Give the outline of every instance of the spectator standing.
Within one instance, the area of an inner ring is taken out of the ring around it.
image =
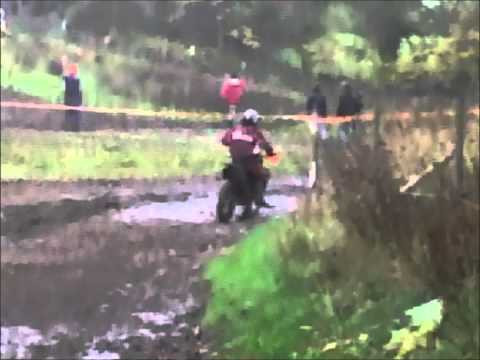
[[[347,82],[342,82],[341,87],[341,91],[338,104],[337,111],[336,115],[343,117],[350,116],[354,116],[360,113],[363,108],[362,100],[361,100],[360,96],[354,94],[352,86]],[[340,125],[340,132],[342,137],[346,138],[355,128],[355,122],[352,118],[352,120],[345,122]]]
[[[306,107],[306,111],[308,115],[313,115],[317,118],[326,117],[327,115],[327,103],[326,98],[323,94],[321,90],[320,85],[316,85],[313,89],[311,95],[307,97]],[[329,125],[324,123],[317,123],[317,131],[322,139],[328,138]]]
[[[226,100],[228,104],[229,108],[229,112],[228,119],[233,121],[236,114],[236,110],[241,98],[247,89],[245,79],[240,79],[236,73],[232,73],[230,76],[226,75],[222,84],[220,92],[220,96]]]
[[[63,77],[65,86],[64,95],[64,105],[75,107],[82,106],[82,93],[80,85],[80,80],[78,77],[78,65],[74,63],[69,63],[66,57],[62,57],[63,73]],[[76,132],[79,131],[81,114],[79,110],[73,109],[65,111],[65,129],[68,131],[72,131]]]

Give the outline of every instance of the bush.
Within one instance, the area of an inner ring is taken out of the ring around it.
[[[323,195],[315,194],[308,196],[296,219],[276,221],[256,229],[225,257],[216,259],[209,264],[206,275],[212,284],[212,295],[204,322],[220,332],[220,339],[226,341],[225,356],[259,358],[436,358],[478,358],[478,210],[457,199],[446,196],[444,188],[430,197],[417,197],[399,192],[401,183],[393,175],[392,167],[396,162],[391,153],[382,147],[374,149],[365,144],[366,139],[353,137],[346,146],[333,140],[324,142],[322,147]],[[468,173],[468,177],[479,177],[477,171]],[[418,160],[406,157],[403,161]],[[439,176],[435,171],[430,176]]]
[[[382,347],[378,344],[387,343],[396,318],[399,314],[422,299],[417,291],[406,291],[381,268],[375,268],[379,272],[365,270],[365,261],[377,259],[382,255],[380,251],[373,251],[365,258],[366,250],[360,256],[357,249],[349,253],[342,250],[342,244],[345,235],[340,224],[328,214],[313,228],[286,219],[275,221],[257,228],[226,257],[215,259],[208,267],[206,276],[212,283],[212,296],[205,319],[207,325],[216,326],[223,335],[220,341],[225,341],[226,355],[247,357],[280,358],[301,354],[301,357],[309,357],[307,349],[320,347],[321,350],[334,339],[348,339],[369,332],[374,340],[379,343],[369,351],[373,353]],[[344,350],[344,354],[361,357],[363,353],[353,345]],[[320,351],[311,354],[319,355]]]

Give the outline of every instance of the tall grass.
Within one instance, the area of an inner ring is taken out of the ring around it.
[[[92,178],[110,179],[127,178],[161,178],[211,174],[220,170],[222,165],[227,159],[227,154],[214,136],[196,137],[172,133],[160,133],[151,131],[143,131],[136,133],[120,133],[104,132],[72,134],[60,132],[40,132],[24,130],[3,130],[1,148],[2,154],[1,160],[2,180],[9,179],[65,180]]]
[[[138,178],[190,177],[196,175],[212,175],[220,171],[224,163],[229,160],[228,149],[220,144],[218,132],[207,131],[194,134],[180,131],[144,130],[132,133],[123,133],[107,131],[101,131],[93,133],[73,133],[9,129],[3,129],[1,136],[1,167],[2,179],[69,180],[91,178],[101,179]],[[302,154],[308,154],[308,147],[301,147],[283,134],[277,143],[285,152],[279,166],[273,169],[274,176],[283,174],[296,175],[305,171],[309,163],[301,161]]]

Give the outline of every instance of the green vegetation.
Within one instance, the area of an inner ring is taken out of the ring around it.
[[[2,88],[10,88],[15,91],[39,98],[52,103],[63,103],[64,86],[62,78],[57,75],[53,75],[48,72],[48,60],[60,53],[62,48],[66,53],[78,53],[78,47],[69,46],[60,40],[48,42],[48,46],[52,49],[52,53],[48,51],[36,59],[31,59],[32,48],[36,46],[38,40],[26,34],[21,34],[18,38],[18,44],[2,40],[2,65],[1,70]],[[108,84],[101,84],[97,70],[93,64],[86,61],[81,63],[81,70],[82,89],[84,96],[84,105],[114,108],[127,107],[150,111],[159,108],[149,101],[115,94]],[[26,65],[25,62],[33,62]]]
[[[1,135],[1,165],[2,179],[72,180],[89,178],[96,179],[109,179],[134,177],[143,178],[190,177],[196,175],[215,175],[229,159],[227,149],[219,143],[217,132],[207,132],[193,135],[187,132],[173,131],[144,130],[133,133],[121,133],[109,131],[90,133],[38,132],[39,131],[4,129]],[[308,150],[308,145],[299,146],[293,142],[296,138],[289,139],[285,134],[276,136],[285,152],[284,157],[278,167],[274,169],[274,174],[296,174],[307,169],[308,163],[302,160]]]
[[[142,131],[135,134],[128,134],[105,132],[74,134],[67,134],[59,132],[40,133],[35,131],[5,130],[2,134],[2,180],[20,178],[26,179],[69,180],[84,178],[106,178],[110,179],[131,177],[146,178],[154,177],[163,178],[179,176],[205,175],[218,170],[227,158],[226,153],[216,141],[214,136],[197,137],[192,139],[185,135],[176,134],[172,136],[150,131]]]
[[[211,102],[218,97],[218,91],[221,81],[210,75],[210,83],[201,79],[202,74],[195,68],[196,64],[211,61],[202,49],[197,49],[194,62],[188,55],[190,49],[167,39],[142,37],[113,52],[103,48],[96,49],[70,44],[61,39],[21,33],[14,39],[2,39],[1,72],[1,86],[54,103],[63,103],[63,82],[60,76],[49,73],[50,61],[59,61],[62,54],[68,54],[69,58],[78,60],[80,67],[80,75],[84,97],[84,105],[114,108],[126,107],[144,110],[186,109],[197,110],[202,109],[202,102]],[[286,88],[276,78],[267,83],[256,83],[250,91],[273,97],[284,98],[299,103],[303,102],[303,95]],[[201,100],[190,104],[181,99],[194,95]],[[177,64],[177,60],[187,62],[189,69]],[[148,61],[150,56],[155,62]],[[94,60],[101,57],[101,62]]]
[[[296,219],[276,220],[256,228],[239,243],[208,265],[205,275],[212,285],[212,295],[204,322],[217,332],[223,356],[231,358],[293,358],[322,359],[345,358],[474,359],[479,356],[479,290],[477,266],[468,267],[468,261],[478,261],[478,233],[472,227],[478,220],[478,211],[452,207],[452,203],[437,198],[418,200],[398,194],[397,182],[392,177],[387,152],[377,159],[378,164],[372,164],[372,152],[353,142],[351,152],[346,156],[340,147],[324,156],[324,169],[329,175],[324,180],[326,192],[307,199]],[[429,234],[439,228],[446,233],[454,233],[469,240],[462,249],[461,264],[444,234],[436,233],[435,244],[429,243]],[[461,222],[448,223],[441,211],[443,206],[450,209],[447,217],[463,218]],[[456,268],[460,264],[467,269],[466,278],[458,275]],[[371,184],[370,177],[375,177],[382,173],[379,185]],[[419,226],[418,219],[425,219],[429,215],[428,225]],[[476,170],[469,173],[469,177],[478,177],[478,164]],[[350,169],[348,161],[357,165]]]
[[[360,239],[347,236],[345,228],[328,213],[315,226],[310,226],[285,220],[278,220],[257,228],[226,256],[216,259],[209,265],[206,276],[213,284],[212,297],[205,320],[206,325],[215,325],[222,333],[218,342],[225,341],[224,352],[228,357],[314,359],[355,358],[425,358],[475,358],[478,354],[478,306],[478,287],[467,287],[461,295],[458,305],[453,304],[448,317],[444,317],[444,301],[436,298],[423,287],[413,287],[395,274],[387,254],[381,247],[369,248]],[[454,329],[460,332],[454,336]]]

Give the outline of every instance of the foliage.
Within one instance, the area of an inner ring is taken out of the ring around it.
[[[312,58],[314,62],[314,71],[321,74],[347,77],[352,79],[369,80],[373,79],[381,63],[378,53],[369,43],[366,39],[352,33],[330,33],[317,39],[304,47],[312,54]]]
[[[246,46],[251,47],[254,49],[259,48],[261,45],[257,38],[250,27],[243,26],[242,25],[240,29],[234,29],[230,32],[230,36],[231,36],[236,39],[240,39],[242,43]]]
[[[424,348],[427,347],[427,336],[438,327],[442,319],[443,303],[441,300],[433,300],[429,302],[405,311],[405,314],[411,317],[411,322],[410,326],[417,329],[405,328],[392,331],[392,336],[389,342],[383,346],[385,350],[399,350],[395,358],[402,358],[406,355],[420,346]]]
[[[465,1],[446,3],[441,5],[450,19],[448,32],[444,35],[434,34],[423,36],[414,35],[403,39],[398,50],[398,56],[396,62],[396,68],[400,78],[417,78],[426,77],[452,85],[461,70],[468,73],[471,79],[478,79],[479,47],[480,38],[478,24],[478,15],[475,21],[475,14],[478,14],[478,2]]]
[[[189,109],[214,109],[218,111],[222,104],[218,97],[218,91],[220,80],[210,75],[202,74],[203,71],[221,67],[220,64],[227,63],[231,60],[228,56],[221,60],[217,53],[201,48],[195,47],[195,52],[192,56],[191,48],[165,38],[132,36],[129,44],[121,43],[116,52],[103,48],[94,48],[74,46],[61,39],[41,39],[25,34],[20,34],[16,40],[2,40],[2,88],[10,87],[20,92],[39,97],[51,102],[59,102],[63,97],[63,85],[60,78],[48,73],[49,61],[59,59],[64,54],[80,63],[80,75],[86,105],[91,106],[120,107],[133,107],[145,110],[158,109],[165,107]],[[282,103],[288,101],[302,102],[304,97],[280,84],[256,83],[249,86],[249,91],[255,93],[252,99],[259,99],[255,105],[261,106],[261,99],[268,99]],[[37,55],[32,57],[32,51]]]
[[[2,179],[43,179],[48,180],[93,178],[108,179],[133,177],[144,178],[189,177],[199,175],[212,175],[218,172],[228,160],[228,152],[219,142],[217,133],[209,131],[192,136],[188,132],[172,131],[144,130],[133,133],[119,133],[107,131],[86,133],[43,132],[14,129],[4,129],[1,135],[1,165]],[[275,136],[277,143],[288,153],[294,148],[296,153],[291,159],[287,153],[277,168],[272,169],[275,175],[288,174],[296,174],[300,171],[305,171],[305,163],[299,160],[309,151],[307,145],[302,150],[287,136]]]
[[[2,65],[1,68],[1,85],[6,88],[10,87],[16,91],[32,95],[50,102],[59,102],[62,98],[63,85],[61,79],[57,76],[50,75],[46,72],[37,64],[37,66],[29,71],[22,70],[22,67],[15,60],[13,56],[6,51],[2,51],[1,58]]]
[[[394,344],[397,335],[408,331],[408,327],[399,334],[396,329],[406,327],[396,319],[420,299],[419,294],[398,287],[398,282],[387,281],[384,275],[376,275],[370,270],[351,279],[350,269],[345,269],[348,259],[339,255],[332,261],[332,255],[344,236],[339,223],[327,215],[318,225],[324,232],[313,231],[301,224],[284,219],[257,228],[225,257],[215,259],[209,266],[205,277],[212,281],[212,296],[205,320],[207,325],[216,325],[223,334],[220,341],[228,341],[226,353],[232,356],[271,358],[284,358],[288,355],[293,358],[364,358],[368,356],[382,356],[389,352],[382,352],[381,347],[389,342],[391,332]],[[430,318],[414,319],[413,328],[421,321],[422,331],[418,339],[433,330],[429,325]],[[285,253],[285,246],[295,246]],[[371,258],[380,254],[375,251]],[[399,344],[405,344],[403,337]]]
[[[445,81],[453,81],[456,74],[455,69],[459,70],[463,68],[469,72],[472,78],[475,78],[478,68],[475,64],[479,62],[478,51],[474,46],[459,51],[457,44],[460,40],[453,37],[442,37],[438,36],[420,37],[414,35],[407,39],[403,39],[399,50],[399,54],[396,65],[399,73],[405,77],[410,78],[417,78],[426,74],[432,78]],[[474,40],[478,40],[478,31],[469,35]]]
[[[358,26],[359,21],[359,17],[355,14],[353,9],[348,4],[341,2],[334,2],[329,4],[326,12],[322,14],[320,22],[321,21],[325,28],[332,32],[351,32],[355,30]]]
[[[452,1],[447,2],[393,1],[386,3],[375,1],[352,2],[348,1],[263,2],[197,1],[168,1],[153,3],[146,1],[104,2],[90,1],[72,1],[66,4],[45,0],[40,6],[25,2],[23,9],[30,9],[31,16],[13,20],[11,24],[40,22],[34,14],[45,18],[49,13],[56,15],[46,25],[30,32],[44,32],[43,27],[58,28],[61,19],[66,18],[69,24],[68,38],[84,42],[88,36],[95,36],[97,41],[107,34],[116,37],[116,45],[110,46],[109,51],[122,48],[122,52],[133,56],[122,43],[129,43],[135,38],[160,39],[163,55],[192,64],[217,76],[234,68],[237,72],[241,63],[247,63],[250,74],[262,81],[272,72],[281,74],[282,82],[294,89],[309,83],[314,71],[336,76],[342,75],[365,80],[379,79],[385,82],[386,76],[375,72],[396,73],[397,55],[402,57],[397,81],[405,74],[411,77],[415,74],[433,73],[441,79],[444,74],[450,75],[456,67],[468,67],[475,74],[478,56],[475,52],[478,46],[478,3],[474,1]],[[451,58],[444,45],[452,41],[457,55]],[[193,56],[184,54],[192,45],[197,50]],[[355,37],[354,45],[340,44],[345,40],[350,42]],[[418,46],[406,45],[419,39]],[[283,66],[285,62],[291,66]]]
[[[219,343],[225,342],[223,356],[231,358],[301,358],[310,359],[357,358],[474,358],[478,351],[478,281],[474,276],[472,286],[452,303],[432,296],[429,289],[408,285],[406,274],[395,274],[389,255],[380,247],[370,248],[359,238],[342,230],[343,225],[329,215],[328,204],[322,203],[321,207],[325,212],[322,219],[309,225],[285,219],[258,227],[223,257],[215,259],[208,266],[206,277],[212,284],[212,297],[209,303],[205,320],[206,325],[214,326]]]
[[[302,64],[301,55],[293,48],[286,48],[279,50],[276,56],[279,60],[291,66],[291,67],[301,69]]]

